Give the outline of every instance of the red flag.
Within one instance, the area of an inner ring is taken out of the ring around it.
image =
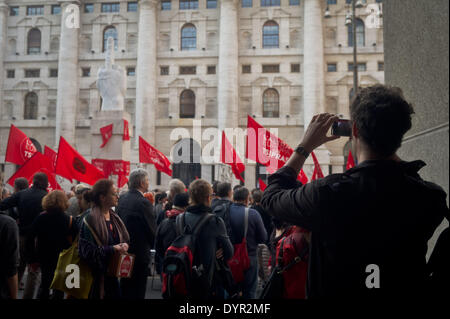
[[[311,180],[315,180],[319,178],[323,178],[324,176],[319,163],[314,153],[315,152],[311,152],[311,154],[314,164],[314,169],[313,174],[311,178]]]
[[[226,137],[224,130],[222,133],[221,162],[231,166],[232,171],[236,178],[244,182],[241,174],[245,171],[245,167],[235,150],[231,144]]]
[[[260,177],[258,181],[259,181],[260,190],[263,191],[265,190],[267,186],[264,182],[265,181],[260,180],[262,179]]]
[[[349,152],[346,166],[346,170],[353,168],[355,165],[354,159],[352,155],[351,150],[349,150]]]
[[[126,175],[119,175],[118,178],[118,187],[120,188],[124,186],[128,181],[128,177],[127,179]]]
[[[56,164],[55,173],[70,180],[74,179],[78,181],[88,183],[86,184],[92,185],[99,179],[105,178],[104,172],[101,171],[81,156],[61,135],[60,139],[57,160]]]
[[[100,148],[103,148],[107,143],[112,136],[113,132],[113,124],[112,124],[105,126],[101,128],[100,129],[100,130],[102,137],[103,142]]]
[[[37,151],[29,160],[25,162],[21,168],[14,174],[8,179],[7,183],[14,187],[14,182],[16,178],[23,177],[27,179],[30,184],[32,183],[33,177],[36,173],[41,172],[45,173],[47,175],[49,184],[47,189],[49,192],[57,189],[61,189],[60,185],[56,181],[55,175],[53,172],[53,164],[51,159]]]
[[[32,141],[28,138],[26,134],[13,125],[11,124],[6,152],[5,158],[5,162],[9,162],[14,163],[20,165],[24,164],[27,160],[33,156],[37,151]]]
[[[127,120],[123,119],[124,123],[124,129],[123,136],[123,140],[130,140],[129,131],[129,122]]]
[[[54,172],[56,165],[57,154],[54,150],[49,147],[45,145],[44,150],[44,155],[51,159],[52,162],[53,170],[52,172]]]
[[[112,169],[110,161],[105,159],[92,159],[91,162],[93,165],[103,172],[106,178],[107,178],[111,175]]]
[[[172,171],[170,167],[171,164],[168,158],[162,153],[147,142],[139,135],[139,163],[147,163],[154,164],[155,168],[159,171],[163,172],[172,177]]]
[[[246,158],[253,160],[265,166],[270,175],[283,166],[292,154],[293,153],[293,149],[281,139],[277,137],[254,120],[252,117],[248,116],[246,144]],[[308,183],[308,179],[302,168],[299,174],[298,179],[304,184]]]

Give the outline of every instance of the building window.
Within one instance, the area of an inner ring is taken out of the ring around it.
[[[128,2],[127,5],[127,11],[130,12],[137,12],[138,6],[137,2]]]
[[[82,68],[82,77],[90,77],[90,67],[86,67],[88,68]]]
[[[28,46],[27,53],[30,54],[39,54],[41,51],[41,33],[39,29],[36,28],[29,30],[27,42]]]
[[[43,15],[44,13],[44,7],[42,6],[28,6],[27,9],[27,15]]]
[[[242,0],[241,3],[242,8],[248,8],[252,7],[252,0]]]
[[[101,8],[101,12],[106,13],[119,12],[120,10],[120,3],[103,3]]]
[[[251,65],[243,65],[242,68],[242,72],[243,74],[247,74],[251,73]]]
[[[189,10],[198,9],[198,0],[180,0],[179,3],[179,9],[182,10]]]
[[[128,67],[127,70],[127,76],[135,76],[135,67]]]
[[[118,46],[118,36],[116,28],[112,26],[108,26],[110,27],[106,27],[104,31],[103,42],[103,52],[105,52],[107,48],[107,41],[109,37],[112,37],[114,40],[114,48],[117,52]]]
[[[261,7],[276,6],[280,6],[280,0],[261,0]]]
[[[262,73],[279,73],[279,64],[273,64],[269,65],[263,65],[262,68]]]
[[[328,63],[327,66],[327,72],[337,72],[337,64],[335,63]]]
[[[366,71],[366,63],[358,63],[358,71],[363,72],[361,71]],[[353,63],[348,63],[348,70],[349,72],[353,72]]]
[[[25,96],[24,115],[24,119],[37,119],[38,99],[37,93],[31,92]]]
[[[18,16],[19,14],[19,7],[15,6],[16,7],[10,7],[10,16]]]
[[[263,48],[278,48],[279,46],[279,27],[277,23],[273,21],[269,21],[264,24],[263,29]]]
[[[300,4],[300,0],[289,0],[289,5],[292,6],[299,6]]]
[[[54,78],[58,77],[58,69],[50,69],[50,72],[49,77]]]
[[[217,8],[217,0],[207,0],[206,3],[207,1],[206,6],[206,8],[209,9]]]
[[[259,163],[256,163],[256,171],[255,169],[256,176],[255,180],[256,184],[256,187],[259,188],[260,186],[258,181],[259,181],[260,178],[265,184],[268,184],[268,178],[269,174],[267,171],[265,166]]]
[[[93,13],[94,11],[94,6],[91,2],[90,4],[85,4],[84,7],[84,12],[87,13]]]
[[[7,70],[7,78],[15,78],[15,70]]]
[[[196,29],[194,25],[190,24],[185,24],[187,25],[184,25],[181,31],[181,50],[195,50],[196,48]]]
[[[161,66],[160,69],[160,75],[169,75],[169,67],[167,66]]]
[[[161,9],[162,11],[171,10],[171,1],[169,0],[164,0],[162,1],[161,2]]]
[[[25,78],[36,78],[40,77],[40,69],[29,69],[25,70]]]
[[[356,35],[357,47],[361,47],[365,46],[365,29],[364,22],[360,19],[356,19]],[[351,47],[353,46],[353,28],[351,23],[348,27],[348,46]]]
[[[196,74],[196,66],[180,66],[179,70],[179,74],[182,75],[191,75]]]
[[[291,73],[299,73],[300,71],[300,64],[291,64]]]
[[[378,71],[384,71],[384,62],[378,62]]]
[[[56,15],[61,14],[61,9],[60,5],[52,5],[51,10],[52,11],[52,15]]]
[[[207,69],[207,74],[216,74],[216,66],[208,66]]]
[[[382,0],[376,0],[376,3],[382,3]]]
[[[273,118],[275,117],[279,117],[279,95],[276,89],[267,89],[263,94],[263,117],[269,117]]]
[[[180,98],[180,118],[194,118],[195,116],[195,95],[193,91],[191,90],[185,90],[181,93]]]
[[[330,5],[336,5],[337,4],[337,0],[327,0],[327,4]]]

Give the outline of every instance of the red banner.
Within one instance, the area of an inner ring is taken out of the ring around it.
[[[172,177],[172,171],[170,167],[171,164],[168,158],[162,153],[147,142],[139,135],[139,163],[145,163],[154,164],[155,168],[159,171],[163,172]]]
[[[267,186],[264,182],[265,181],[260,180],[262,179],[260,177],[258,181],[259,182],[259,186],[261,191],[264,191],[265,190]]]
[[[112,124],[105,126],[101,128],[100,129],[100,134],[101,132],[103,142],[100,148],[103,148],[107,143],[112,136],[113,132],[113,124]]]
[[[55,170],[56,164],[57,154],[54,150],[49,147],[45,145],[44,150],[44,155],[51,159],[53,168],[53,173]]]
[[[226,137],[224,130],[222,133],[221,162],[231,166],[232,171],[236,178],[244,182],[244,180],[241,174],[245,171],[245,167],[235,150]]]
[[[354,159],[352,154],[350,149],[349,152],[346,165],[346,170],[353,168],[355,165]]]
[[[123,140],[130,140],[129,129],[129,122],[127,120],[123,119],[124,123],[124,129],[123,136]]]
[[[34,155],[37,151],[32,141],[28,138],[26,134],[16,127],[11,124],[7,145],[5,158],[5,162],[9,162],[21,165],[23,164]]]
[[[324,176],[319,163],[314,153],[315,152],[311,152],[311,154],[314,164],[314,169],[313,174],[311,178],[312,181],[317,179],[319,178],[323,178]]]
[[[60,185],[56,181],[55,175],[53,172],[53,165],[52,160],[48,157],[44,155],[37,151],[29,160],[25,162],[21,168],[14,174],[9,179],[7,182],[10,185],[14,187],[14,182],[16,178],[22,177],[26,178],[31,185],[33,177],[36,173],[41,172],[45,173],[48,178],[48,187],[47,189],[49,192],[57,189],[61,189]]]
[[[108,177],[111,175],[118,175],[118,187],[120,188],[128,181],[127,177],[130,172],[130,161],[118,160],[96,159],[92,159],[92,164],[99,169],[103,171],[106,177]]]

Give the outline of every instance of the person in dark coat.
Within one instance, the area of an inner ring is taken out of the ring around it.
[[[263,193],[260,189],[253,189],[251,193],[252,203],[251,208],[257,211],[260,215],[262,219],[265,228],[269,238],[271,233],[272,235],[273,227],[272,218],[264,209],[261,205],[261,201]],[[269,244],[269,240],[267,240],[266,244]]]
[[[48,179],[46,173],[36,173],[33,177],[33,183],[32,187],[18,192],[0,202],[0,211],[15,207],[17,208],[20,243],[20,256],[21,262],[25,262],[28,266],[28,274],[24,292],[23,299],[30,299],[34,298],[34,294],[39,281],[39,270],[35,264],[31,265],[31,260],[34,248],[34,242],[31,235],[32,224],[36,217],[43,211],[41,202],[44,196],[47,195]],[[23,272],[19,274],[19,282],[22,280]]]
[[[350,105],[352,152],[359,164],[344,173],[330,175],[303,185],[297,181],[297,177],[309,153],[324,143],[339,138],[339,136],[327,136],[328,129],[340,119],[332,114],[324,113],[313,116],[300,144],[283,167],[269,177],[269,183],[263,194],[262,205],[273,216],[311,231],[310,256],[308,271],[307,298],[341,298],[389,296],[394,297],[425,296],[427,243],[448,211],[445,192],[437,185],[423,180],[417,172],[426,164],[421,161],[404,162],[396,154],[404,135],[411,127],[412,106],[404,99],[400,89],[381,85],[360,89]]]
[[[149,184],[148,173],[143,169],[136,169],[130,173],[129,180],[129,191],[120,198],[116,211],[122,219],[126,226],[130,235],[130,242],[129,253],[135,254],[136,256],[131,278],[125,278],[121,279],[121,285],[124,299],[144,299],[149,271],[149,265],[151,256],[150,251],[154,246],[154,240],[156,232],[156,225],[153,207],[143,194],[148,191]]]
[[[0,300],[5,299],[17,299],[18,289],[18,277],[19,255],[19,232],[18,227],[13,218],[5,214],[0,214],[0,289]]]

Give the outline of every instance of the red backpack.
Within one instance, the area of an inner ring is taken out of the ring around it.
[[[236,284],[244,281],[245,272],[250,268],[250,260],[248,255],[246,239],[248,224],[248,216],[249,208],[245,208],[244,223],[244,235],[241,243],[234,244],[234,254],[232,258],[228,261],[228,265],[232,273],[234,280]]]

